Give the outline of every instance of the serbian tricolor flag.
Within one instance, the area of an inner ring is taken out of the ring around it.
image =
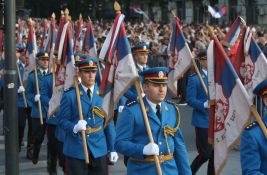
[[[177,93],[177,89],[176,84],[177,86],[177,80],[182,77],[185,72],[190,68],[192,59],[192,55],[189,47],[187,43],[184,35],[180,26],[178,17],[174,17],[173,20],[171,37],[168,49],[171,54],[171,58],[169,62],[170,74],[169,72],[168,85],[169,89],[175,94]]]
[[[88,20],[85,36],[83,46],[83,51],[87,54],[88,54],[90,58],[97,58],[97,52],[95,40],[94,36],[94,32],[91,20],[89,18],[89,22]]]
[[[244,50],[245,62],[243,62],[241,68],[240,66],[241,72],[241,76],[242,76],[244,80],[244,84],[245,88],[246,88],[251,100],[253,100],[254,94],[253,95],[253,90],[258,84],[267,79],[267,60],[264,54],[253,37],[252,32],[249,27],[247,27],[244,39],[242,42],[244,45]]]
[[[73,45],[72,30],[72,26],[71,21],[66,20],[66,23],[65,23],[61,33],[59,45],[58,58],[57,62],[58,62],[55,74],[55,86],[52,97],[50,100],[49,105],[48,116],[50,116],[55,112],[56,112],[60,104],[60,101],[62,97],[64,90],[64,89],[68,89],[74,85],[75,68],[74,63]]]
[[[215,173],[220,174],[225,164],[227,159],[227,155],[230,150],[231,146],[235,144],[248,120],[250,115],[250,107],[252,104],[247,93],[247,92],[225,52],[222,46],[216,37],[213,38],[215,39],[210,42],[207,52],[208,68],[208,72],[209,96],[211,104],[210,113],[209,136],[209,140],[213,140],[214,146],[214,159]]]
[[[242,24],[245,24],[245,21],[240,17],[238,17],[234,22],[231,27],[230,29],[227,33],[223,40],[225,40],[223,41],[231,45],[232,47],[236,41],[237,40],[239,35],[241,31]]]
[[[145,12],[139,7],[135,6],[131,6],[130,9],[134,11],[136,13],[140,14],[144,14]]]
[[[220,9],[216,6],[213,7],[209,6],[208,5],[208,9],[209,13],[213,16],[212,17],[216,18],[220,18],[226,14],[226,7],[224,7],[221,9]]]
[[[39,51],[40,51],[44,52],[45,50],[45,43],[48,39],[48,21],[45,19],[44,18],[43,25],[43,36],[42,34],[41,42],[39,47]]]
[[[81,15],[79,19],[77,22],[77,24],[75,30],[75,34],[74,47],[74,51],[75,53],[82,50],[83,39],[82,38],[82,33],[83,23],[84,23]]]
[[[131,51],[130,45],[126,33],[124,23],[124,14],[118,13],[114,21],[114,23],[110,31],[107,36],[100,53],[100,60],[105,61],[105,70],[102,81],[100,87],[101,92],[104,94],[103,104],[103,108],[106,112],[108,117],[106,123],[112,120],[114,108],[114,104],[118,103],[118,102],[123,95],[131,86],[134,82],[138,75],[133,58]]]
[[[27,80],[29,73],[34,70],[35,64],[36,66],[35,59],[37,52],[36,36],[35,33],[33,21],[30,19],[28,22],[28,28],[29,28],[27,41],[26,48],[26,55],[27,61],[25,66],[23,79],[26,80]]]
[[[59,25],[57,34],[55,44],[55,52],[58,52],[59,46],[60,41],[62,32],[65,22],[65,17],[63,11],[61,11],[61,15]]]
[[[52,15],[49,28],[48,29],[48,36],[46,41],[45,42],[45,50],[48,54],[49,52],[50,57],[49,68],[51,69],[55,61],[54,58],[54,53],[56,37],[56,22],[55,17],[56,16]]]

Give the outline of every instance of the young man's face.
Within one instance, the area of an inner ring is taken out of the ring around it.
[[[88,71],[83,70],[79,70],[79,72],[78,73],[81,79],[82,84],[87,87],[92,87],[95,83],[96,71],[92,70]]]
[[[43,68],[44,70],[48,68],[49,64],[49,60],[47,59],[40,59],[38,60],[38,64],[42,70]]]
[[[146,83],[145,81],[143,88],[147,98],[152,102],[156,104],[160,103],[161,102],[165,99],[167,92],[167,84],[159,83],[155,83],[147,81]]]
[[[139,52],[135,54],[135,58],[136,62],[142,66],[146,65],[148,60],[148,53],[144,52]]]
[[[201,67],[206,70],[207,70],[207,60],[200,60]]]

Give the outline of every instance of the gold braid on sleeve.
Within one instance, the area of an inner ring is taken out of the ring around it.
[[[177,124],[175,128],[171,128],[169,125],[165,125],[164,128],[164,135],[168,151],[169,155],[170,154],[170,150],[167,137],[169,136],[167,135],[171,135],[173,138],[176,131],[177,131],[180,125],[180,113],[179,109],[175,104],[174,106],[177,112],[177,117],[178,115],[177,120]]]

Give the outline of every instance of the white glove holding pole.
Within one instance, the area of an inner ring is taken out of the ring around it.
[[[19,86],[18,90],[16,91],[19,93],[25,92],[25,90],[23,86]]]
[[[83,131],[87,129],[86,128],[87,122],[84,120],[79,120],[77,124],[74,126],[73,131],[76,135],[79,131]]]
[[[116,163],[119,157],[117,153],[118,152],[110,152],[110,154],[109,159],[111,163]]]
[[[208,100],[205,102],[204,103],[204,108],[210,108],[210,106]]]
[[[40,99],[40,94],[36,94],[38,95],[35,95],[34,100],[36,102],[38,102]]]
[[[158,157],[159,153],[159,148],[157,144],[153,143],[148,143],[150,144],[145,145],[143,149],[143,154],[146,155],[157,155]]]

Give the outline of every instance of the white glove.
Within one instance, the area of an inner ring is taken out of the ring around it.
[[[148,143],[150,144],[145,145],[143,149],[143,154],[146,155],[159,155],[159,148],[157,144],[153,143]]]
[[[19,89],[16,91],[19,93],[25,92],[25,90],[23,86],[19,86]]]
[[[36,102],[40,100],[40,94],[36,94],[38,95],[35,95],[34,100]]]
[[[124,107],[125,106],[120,105],[122,106],[119,106],[118,111],[120,113],[121,113]]]
[[[204,108],[210,108],[210,106],[208,100],[205,102],[204,103]]]
[[[79,131],[86,130],[86,128],[87,122],[84,120],[79,120],[77,124],[74,126],[73,131],[76,135]]]
[[[118,152],[110,152],[110,154],[109,159],[111,163],[116,163],[119,157],[117,153]]]

